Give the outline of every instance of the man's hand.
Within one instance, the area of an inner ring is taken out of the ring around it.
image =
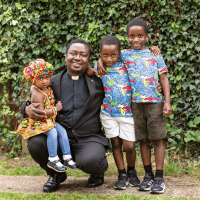
[[[103,76],[108,73],[105,69],[105,65],[104,67],[103,63],[101,59],[99,59],[97,63],[97,67],[98,75]]]
[[[58,101],[56,105],[56,107],[57,111],[63,110],[61,109],[63,108],[62,105],[61,101]]]
[[[151,52],[152,50],[152,53],[154,56],[160,54],[161,52],[161,50],[157,47],[159,46],[152,46],[150,49]]]
[[[163,116],[166,115],[171,115],[172,113],[172,109],[170,103],[165,103],[163,109]]]
[[[36,121],[42,121],[46,119],[47,118],[46,113],[45,111],[37,109],[36,107],[37,107],[41,104],[37,103],[33,103],[31,104],[25,108],[25,113],[32,119]]]
[[[88,66],[87,71],[86,69],[86,73],[88,76],[92,76],[96,74],[94,73],[97,73],[95,69],[91,67]]]

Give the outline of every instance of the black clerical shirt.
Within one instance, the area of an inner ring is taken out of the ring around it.
[[[71,75],[67,72],[65,73],[64,73],[61,79],[61,85],[60,100],[62,103],[63,108],[61,112],[60,113],[64,114],[66,117],[68,121],[68,125],[72,128],[78,118],[86,102],[89,97],[89,91],[86,82],[85,78],[85,74],[83,74],[79,75],[78,80],[72,80],[72,79]]]

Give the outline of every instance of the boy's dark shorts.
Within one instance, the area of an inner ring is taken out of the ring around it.
[[[132,111],[134,120],[135,130],[136,139],[139,140],[147,139],[154,140],[158,140],[167,137],[166,132],[166,118],[163,114],[163,108],[164,104],[162,103],[132,103]]]

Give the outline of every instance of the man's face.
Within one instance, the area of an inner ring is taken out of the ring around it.
[[[127,37],[128,39],[128,41],[132,48],[136,50],[141,50],[145,49],[145,43],[147,39],[148,41],[148,34],[146,34],[144,28],[141,26],[131,26],[129,29]]]
[[[68,50],[67,54],[65,59],[68,71],[71,75],[76,76],[81,74],[85,72],[88,66],[89,62],[90,53],[89,52],[89,48],[87,45],[80,43],[73,43]]]
[[[108,67],[112,67],[117,61],[120,54],[119,50],[118,49],[118,45],[110,45],[104,44],[103,43],[102,48],[100,52],[100,55],[103,63]]]

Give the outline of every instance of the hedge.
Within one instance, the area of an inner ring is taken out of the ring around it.
[[[64,59],[65,55],[66,46],[72,39],[82,38],[88,41],[92,48],[92,55],[90,65],[93,67],[99,57],[98,49],[101,38],[106,35],[115,35],[121,40],[122,48],[130,48],[126,38],[126,24],[132,19],[137,17],[146,21],[149,26],[149,40],[147,46],[158,45],[162,52],[163,57],[170,72],[168,75],[170,81],[173,115],[167,118],[167,123],[168,136],[167,145],[170,147],[176,147],[178,150],[187,147],[196,158],[200,155],[199,147],[200,137],[200,80],[199,76],[200,60],[200,0],[146,0],[81,0],[25,0],[27,1],[19,0],[14,1],[4,0],[0,0],[0,82],[3,92],[0,96],[0,103],[2,107],[0,111],[0,134],[7,138],[13,128],[7,123],[5,123],[5,117],[9,115],[11,118],[15,115],[20,119],[20,113],[14,114],[13,110],[6,103],[10,101],[16,101],[17,106],[21,106],[25,96],[29,95],[29,86],[25,80],[22,73],[23,68],[32,60],[38,58],[43,58],[54,65],[55,74],[66,68]],[[7,95],[8,88],[12,89],[12,96]]]

